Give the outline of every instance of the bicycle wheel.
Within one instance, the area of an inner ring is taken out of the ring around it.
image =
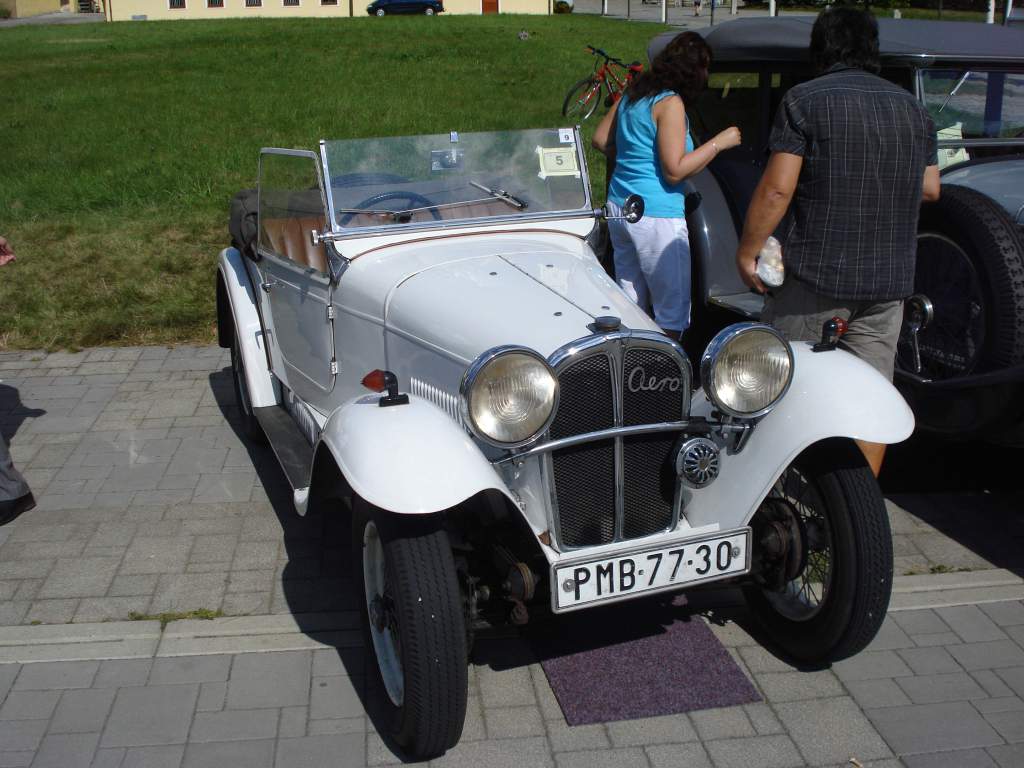
[[[562,107],[562,115],[571,118],[577,118],[582,121],[588,119],[596,110],[600,101],[601,81],[592,76],[578,82],[568,91]]]

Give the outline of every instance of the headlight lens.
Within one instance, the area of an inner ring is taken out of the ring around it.
[[[558,392],[557,380],[545,360],[533,351],[516,347],[491,350],[480,357],[470,368],[463,382],[462,388],[464,413],[472,430],[478,437],[500,447],[513,447],[530,441],[546,429],[554,413]]]
[[[731,325],[719,333],[708,346],[701,361],[701,378],[705,391],[718,409],[729,415],[740,417],[755,417],[767,413],[784,394],[792,378],[793,360],[790,347],[777,331],[767,326],[753,323]]]

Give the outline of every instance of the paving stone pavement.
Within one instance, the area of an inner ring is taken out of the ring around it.
[[[354,607],[346,579],[347,531],[339,529],[339,516],[320,513],[301,518],[294,513],[286,481],[269,449],[246,441],[238,431],[228,352],[215,347],[96,348],[74,353],[0,352],[0,425],[39,502],[38,508],[0,529],[0,625],[89,622],[204,609],[233,616],[345,610]],[[1016,513],[1020,501],[1004,495],[898,495],[890,506],[898,575],[940,569],[1024,568],[1024,517]]]
[[[866,651],[825,671],[800,671],[766,651],[749,632],[747,616],[700,613],[765,699],[760,704],[569,728],[541,668],[525,643],[513,637],[480,641],[471,668],[467,718],[460,745],[430,765],[502,767],[778,768],[860,766],[879,768],[1019,768],[1024,765],[1024,601],[1007,601],[981,605],[892,612],[877,639]],[[342,768],[399,764],[401,758],[378,733],[375,696],[363,647],[0,665],[0,766],[75,768],[301,768],[308,766]]]
[[[257,616],[351,611],[355,604],[346,570],[346,533],[331,514],[294,515],[284,479],[271,453],[239,437],[227,353],[214,347],[93,349],[75,353],[0,353],[0,425],[39,500],[39,507],[0,531],[0,625],[68,624],[199,609]],[[764,650],[748,633],[750,622],[734,608],[706,611],[714,630],[764,697],[765,703],[651,719],[569,728],[540,668],[517,640],[483,642],[472,669],[470,703],[463,740],[437,765],[744,767],[854,765],[913,768],[951,766],[1024,766],[1024,603],[1013,601],[892,613],[870,650],[827,671],[799,671]],[[235,653],[228,644],[221,654],[0,665],[0,766],[82,766],[86,768],[383,765],[398,759],[377,733],[361,648]],[[898,573],[1024,567],[1019,495],[915,495],[896,496],[890,504]]]

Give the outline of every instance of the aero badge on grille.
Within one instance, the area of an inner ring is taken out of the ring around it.
[[[682,380],[678,377],[667,377],[659,378],[653,375],[648,375],[643,366],[638,365],[631,369],[626,380],[627,387],[631,393],[648,392],[659,392],[667,390],[673,392],[679,391]]]
[[[677,455],[675,464],[677,473],[684,483],[695,488],[705,487],[717,478],[720,469],[719,448],[714,442],[706,438],[698,437],[686,440],[681,446]]]

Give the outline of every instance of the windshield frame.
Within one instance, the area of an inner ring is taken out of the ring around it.
[[[327,140],[320,139],[319,148],[324,182],[323,191],[326,199],[330,224],[330,233],[324,233],[326,239],[335,241],[384,235],[404,234],[409,232],[460,229],[477,226],[507,223],[523,223],[536,221],[593,218],[594,212],[589,173],[579,125],[572,126],[577,161],[580,171],[584,194],[583,206],[575,209],[537,212],[518,211],[510,207],[508,214],[504,215],[399,223],[389,223],[371,226],[355,227],[344,227],[337,223],[337,216],[332,192],[326,182],[331,173],[327,153]],[[509,129],[510,133],[528,129]]]

